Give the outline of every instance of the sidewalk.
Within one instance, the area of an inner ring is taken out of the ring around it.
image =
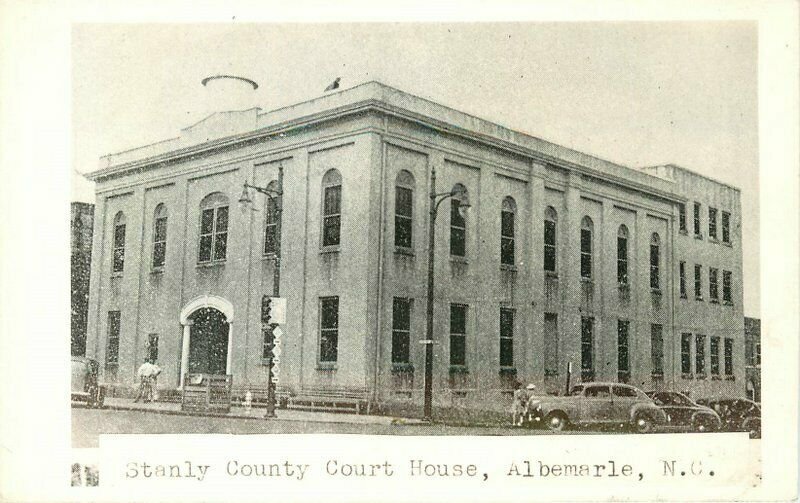
[[[105,398],[104,408],[113,410],[141,411],[171,415],[225,417],[235,419],[263,419],[266,409],[261,407],[251,408],[249,412],[242,406],[232,406],[229,413],[207,412],[193,412],[181,411],[181,403],[161,402],[143,403],[124,398]],[[332,423],[396,425],[424,425],[429,424],[420,419],[346,413],[321,412],[286,409],[275,409],[276,417],[268,420]]]

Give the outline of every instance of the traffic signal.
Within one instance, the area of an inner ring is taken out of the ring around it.
[[[266,295],[262,295],[261,314],[261,319],[262,323],[269,323],[271,316],[271,297]]]

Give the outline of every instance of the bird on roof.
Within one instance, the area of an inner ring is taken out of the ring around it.
[[[334,90],[339,88],[340,77],[337,77],[332,83],[325,88],[325,92],[333,91]]]

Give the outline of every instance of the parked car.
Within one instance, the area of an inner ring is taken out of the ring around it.
[[[96,360],[84,357],[73,356],[71,359],[71,401],[85,402],[90,407],[94,407],[99,408],[103,406],[106,388],[98,382],[99,363]]]
[[[671,391],[652,391],[645,393],[667,414],[667,426],[684,428],[688,427],[697,432],[716,431],[722,427],[721,419],[715,411],[708,407],[696,403],[682,393]]]
[[[568,396],[545,396],[532,398],[529,404],[529,412],[534,422],[543,422],[551,431],[560,431],[569,425],[602,425],[629,426],[642,433],[651,432],[655,426],[666,424],[666,415],[644,392],[628,384],[593,382],[575,385]]]
[[[717,412],[721,419],[723,428],[727,431],[745,431],[749,432],[751,438],[761,438],[761,410],[759,404],[751,400],[743,398],[727,398],[716,397],[698,399],[697,403],[711,408]]]

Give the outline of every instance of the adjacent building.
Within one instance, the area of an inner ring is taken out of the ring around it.
[[[84,356],[86,348],[86,342],[89,296],[90,270],[91,262],[94,208],[93,204],[72,201],[71,206],[71,355],[76,356]]]
[[[89,178],[96,182],[96,210],[87,353],[101,360],[105,379],[133,386],[137,366],[146,358],[156,358],[164,370],[159,385],[179,388],[184,372],[231,373],[236,389],[266,386],[267,372],[260,318],[261,296],[273,293],[277,221],[280,217],[280,290],[288,305],[280,365],[280,387],[291,393],[342,389],[389,407],[417,409],[423,401],[425,318],[430,193],[464,189],[472,206],[463,216],[456,199],[444,201],[435,224],[434,353],[434,406],[506,409],[515,381],[532,382],[550,393],[563,393],[570,363],[573,380],[608,380],[690,392],[694,396],[718,393],[744,395],[745,381],[740,190],[674,165],[631,169],[557,145],[374,82],[369,83],[266,113],[256,109],[219,113],[183,130],[178,138],[103,157]],[[256,210],[237,208],[243,183],[276,188],[279,167],[284,173],[281,216],[268,197],[258,196]]]
[[[745,390],[747,398],[759,402],[761,401],[761,320],[757,318],[753,318],[745,317],[744,322],[745,340],[746,380]]]

